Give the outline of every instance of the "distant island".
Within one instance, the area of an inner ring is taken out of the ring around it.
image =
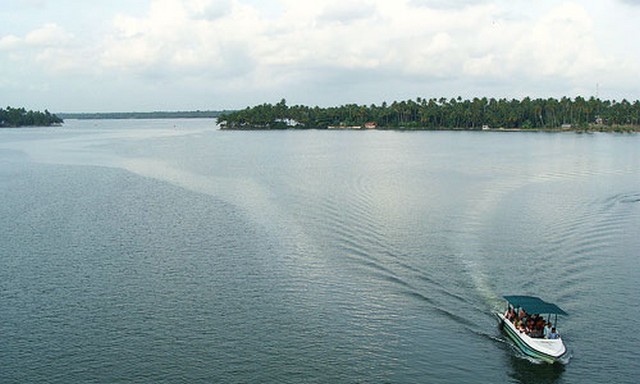
[[[198,111],[166,111],[144,112],[109,112],[87,113],[59,113],[60,116],[65,119],[163,119],[186,118],[216,118],[224,113],[229,113],[230,111]]]
[[[44,127],[55,125],[59,125],[63,123],[63,119],[51,113],[47,110],[43,112],[30,110],[28,111],[24,108],[16,108],[8,107],[5,109],[0,107],[0,128],[31,127],[41,126]]]
[[[461,97],[455,98],[426,99],[420,98],[371,106],[353,104],[324,108],[298,105],[287,106],[285,98],[274,105],[266,103],[234,112],[221,114],[217,119],[222,129],[250,130],[287,129],[393,129],[418,130],[559,130],[640,132],[640,101],[613,101],[579,97],[573,99],[566,97],[561,98],[533,99],[527,97],[521,100],[513,99],[476,98],[464,101]]]

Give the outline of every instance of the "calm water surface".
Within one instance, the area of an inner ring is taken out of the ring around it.
[[[322,131],[222,132],[207,120],[69,121],[61,128],[0,130],[0,383],[140,382],[415,383],[635,383],[640,372],[640,338],[632,327],[640,316],[640,135],[455,132],[326,132]],[[532,364],[498,331],[493,313],[502,308],[502,294],[534,294],[559,304],[571,315],[560,319],[559,328],[572,355],[567,365]]]

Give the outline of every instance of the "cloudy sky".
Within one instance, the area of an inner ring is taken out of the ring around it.
[[[286,98],[288,103],[326,106],[350,103],[367,104],[421,97],[526,97],[598,96],[604,99],[640,99],[640,0],[585,0],[581,1],[519,0],[179,0],[2,0],[0,7],[0,104],[60,112],[188,110],[232,109]]]

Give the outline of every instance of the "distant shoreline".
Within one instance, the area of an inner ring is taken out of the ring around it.
[[[231,131],[273,131],[296,130],[300,131],[307,130],[334,131],[386,131],[419,132],[423,131],[444,132],[492,132],[511,133],[524,132],[569,133],[585,134],[598,133],[640,133],[640,126],[594,126],[589,127],[553,128],[490,128],[486,129],[472,128],[450,128],[446,127],[440,128],[418,127],[383,127],[367,128],[351,126],[338,128],[336,127],[329,128],[313,127],[309,128],[299,127],[284,127],[272,128],[244,126],[242,127],[221,127],[220,130]]]
[[[464,100],[460,97],[451,99],[421,98],[367,105],[349,104],[325,108],[301,105],[287,106],[285,98],[275,104],[265,103],[219,116],[218,121],[222,129],[303,129],[312,128],[336,130],[381,129],[408,130],[436,130],[495,131],[508,132],[521,131],[632,132],[640,132],[640,100],[628,101],[603,100],[592,97],[588,99],[579,96],[574,98],[563,97],[559,99],[549,98],[498,99],[482,97]]]
[[[107,120],[130,119],[165,119],[188,118],[216,118],[225,113],[233,112],[234,111],[167,111],[145,112],[106,112],[84,113],[58,113],[58,115],[64,119],[91,120]]]
[[[9,106],[5,108],[0,108],[0,129],[8,129],[28,127],[46,127],[57,126],[63,123],[63,119],[56,115],[50,113],[47,109],[43,112],[39,111],[27,110],[24,107],[16,108]]]

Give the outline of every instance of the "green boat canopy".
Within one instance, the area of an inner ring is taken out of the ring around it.
[[[537,297],[531,296],[519,296],[503,296],[509,303],[515,307],[520,307],[524,309],[527,313],[532,314],[552,314],[569,315],[556,305],[552,303],[548,303]]]

